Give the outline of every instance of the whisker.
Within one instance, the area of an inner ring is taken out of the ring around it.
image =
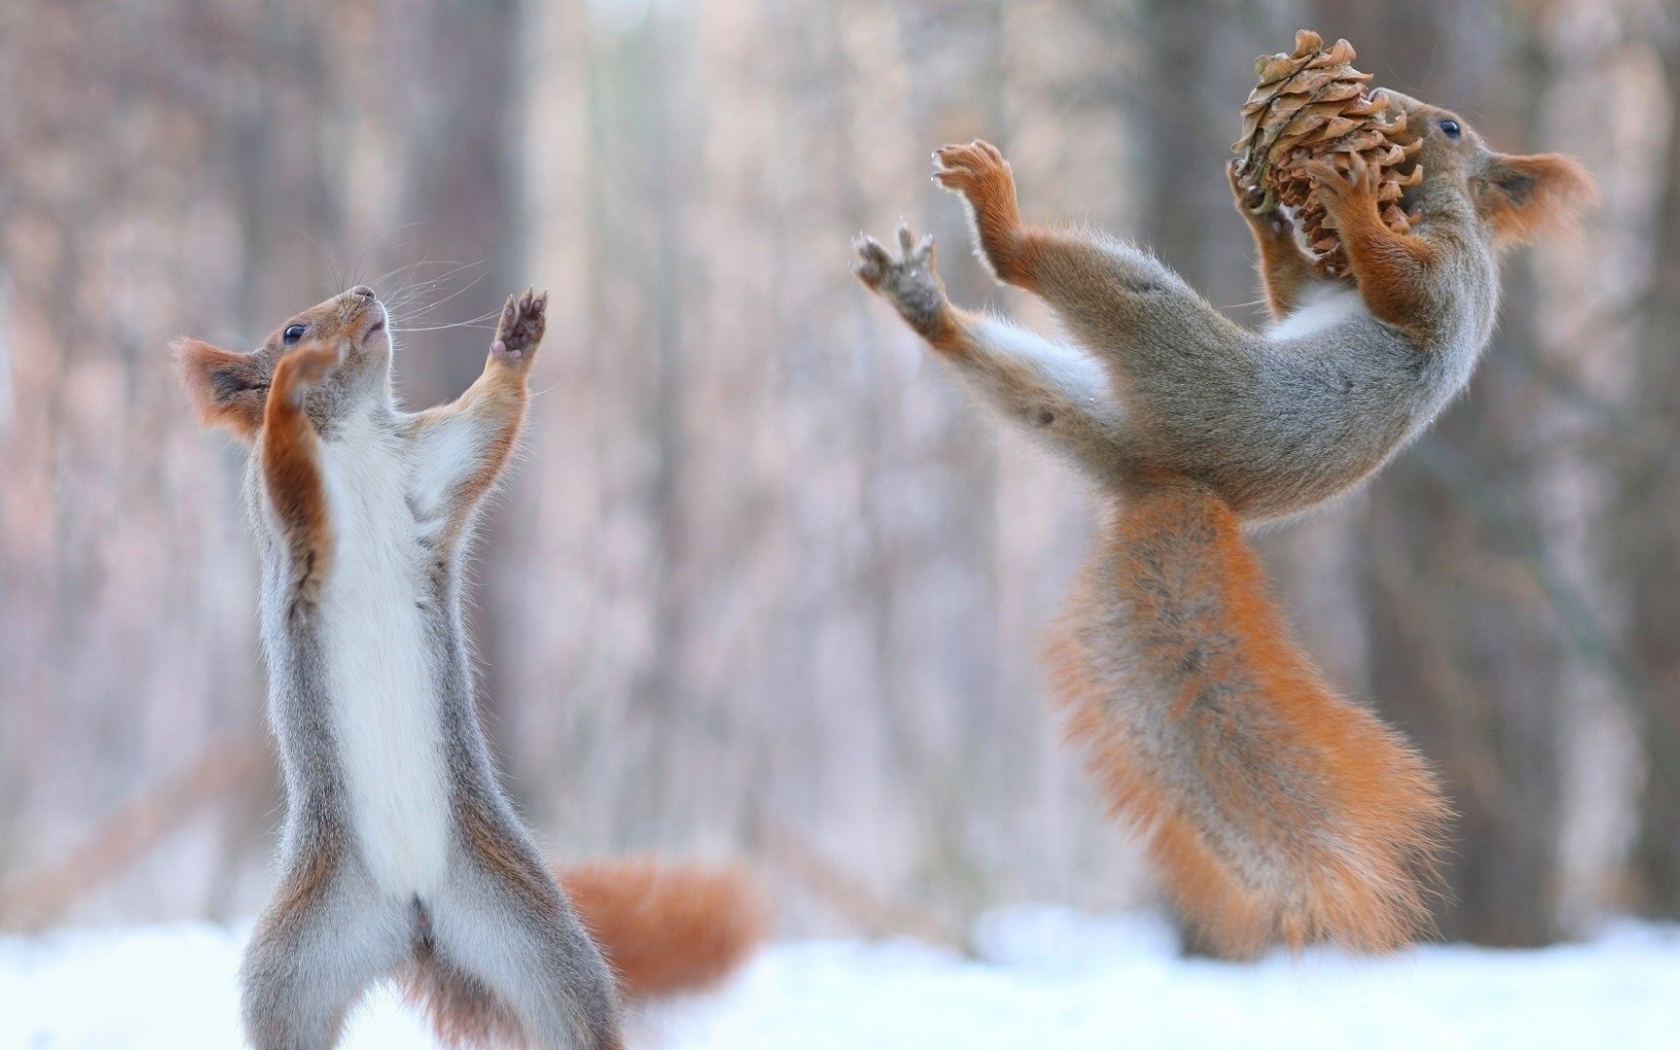
[[[458,328],[473,328],[488,331],[493,331],[495,327],[484,321],[475,320],[473,321],[462,321],[436,325],[412,327],[406,327],[395,329],[400,334],[408,334],[448,330]]]
[[[381,239],[388,236],[395,236],[424,225],[424,221],[416,220],[374,237],[369,238],[359,253],[356,264],[351,273],[352,283],[373,285],[378,282],[367,282],[360,279],[364,266],[382,260],[411,243],[414,238],[408,238],[389,244],[385,247],[375,250]]]
[[[465,320],[433,325],[412,326],[400,324],[393,320],[392,325],[394,331],[401,332],[418,332],[435,331],[465,327],[492,329],[493,325],[487,323],[492,320],[498,318],[502,311],[498,309]]]
[[[486,267],[463,286],[443,297],[432,302],[423,309],[427,311],[434,310],[476,287],[487,275],[487,267]],[[475,266],[485,267],[483,263],[475,264]],[[433,282],[434,288],[437,282]]]
[[[439,263],[436,265],[451,265],[449,270],[426,279],[407,282],[392,295],[388,305],[399,309],[435,290],[443,284],[462,272],[486,265],[482,262],[454,264]],[[431,309],[467,289],[459,289],[449,297],[429,304],[425,309]],[[483,276],[482,272],[466,288],[471,288]]]

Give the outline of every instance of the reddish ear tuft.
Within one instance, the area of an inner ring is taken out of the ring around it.
[[[260,427],[270,378],[267,366],[258,354],[231,352],[194,338],[180,338],[171,346],[184,387],[204,425],[224,427],[242,440],[251,441]]]
[[[1595,181],[1577,161],[1560,153],[1520,156],[1496,154],[1473,182],[1478,211],[1493,225],[1495,245],[1503,248],[1529,242],[1567,226],[1599,198]]]

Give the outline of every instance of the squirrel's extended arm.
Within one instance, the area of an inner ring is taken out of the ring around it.
[[[969,144],[948,146],[936,151],[936,182],[964,197],[983,256],[1000,281],[1035,293],[1051,305],[1079,344],[1117,359],[1126,359],[1143,335],[1158,334],[1197,345],[1236,344],[1244,337],[1237,327],[1211,307],[1175,273],[1147,252],[1095,232],[1024,224],[1020,218],[1011,168],[996,147],[979,139]]]
[[[853,268],[861,281],[890,300],[904,318],[987,402],[1069,454],[1077,464],[1100,473],[1122,470],[1121,408],[1105,371],[1092,356],[1075,347],[1053,342],[1001,319],[957,308],[950,303],[936,269],[932,236],[916,240],[906,225],[898,230],[899,255],[865,235],[853,244],[859,256]]]
[[[320,467],[320,440],[304,406],[308,391],[342,362],[345,350],[343,340],[305,344],[289,352],[278,361],[265,402],[259,452],[262,485],[287,547],[293,577],[288,588],[289,612],[293,615],[316,601],[332,550],[325,490]]]
[[[524,415],[530,369],[545,329],[547,294],[529,291],[506,301],[482,374],[458,400],[415,415],[412,434],[419,446],[417,456],[417,497],[423,514],[443,520],[446,532],[454,534],[467,522],[508,463]]]

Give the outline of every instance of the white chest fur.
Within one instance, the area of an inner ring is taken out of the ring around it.
[[[1309,290],[1306,302],[1267,329],[1266,334],[1275,341],[1283,341],[1311,336],[1349,320],[1366,311],[1361,294],[1356,290],[1332,285],[1322,284]]]
[[[406,495],[410,465],[401,442],[370,423],[352,424],[324,448],[323,462],[334,542],[332,565],[323,592],[323,635],[334,730],[347,783],[352,824],[362,858],[381,887],[398,896],[427,895],[437,887],[446,865],[450,828],[439,703],[420,607],[425,562]]]

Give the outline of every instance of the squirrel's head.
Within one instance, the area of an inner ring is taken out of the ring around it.
[[[1407,114],[1407,134],[1419,137],[1423,143],[1415,158],[1425,172],[1422,184],[1407,193],[1422,198],[1446,188],[1469,201],[1497,249],[1526,243],[1568,224],[1598,197],[1593,179],[1576,160],[1561,154],[1510,155],[1494,152],[1464,120],[1451,112],[1388,89],[1378,89]]]
[[[346,339],[348,348],[341,366],[309,392],[306,407],[321,425],[366,398],[388,392],[391,345],[387,312],[371,288],[359,285],[290,318],[271,333],[260,347],[250,352],[229,351],[195,338],[180,338],[172,346],[187,392],[205,425],[223,427],[246,442],[254,442],[260,430],[271,377],[278,360],[302,341]]]

